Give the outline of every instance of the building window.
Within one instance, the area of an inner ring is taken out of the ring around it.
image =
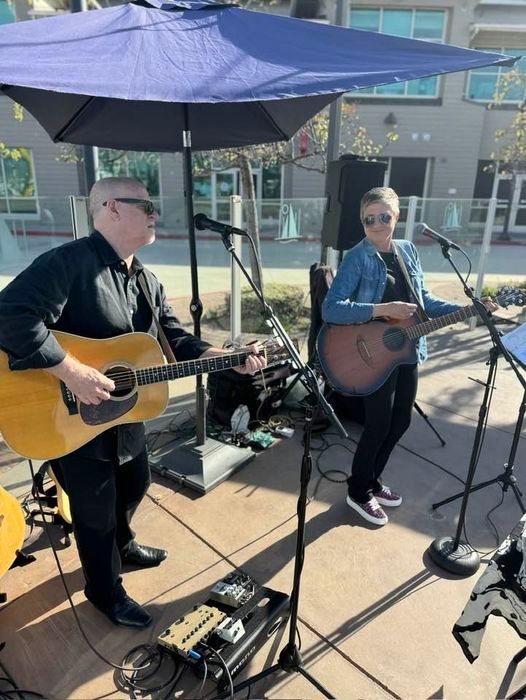
[[[394,157],[389,159],[387,175],[389,186],[395,190],[399,197],[407,197],[411,196],[424,197],[425,195],[426,180],[428,164],[428,158],[402,157]]]
[[[403,37],[443,43],[445,36],[446,12],[441,10],[390,9],[379,8],[351,8],[349,25],[354,28],[394,35]],[[401,97],[434,98],[438,96],[439,76],[430,77],[354,91],[355,94],[384,97]]]
[[[131,151],[127,152],[101,148],[98,150],[99,166],[99,177],[132,177],[138,179],[146,188],[152,198],[160,198],[160,157],[158,153],[136,152]]]
[[[227,170],[215,171],[206,175],[198,175],[194,177],[194,197],[200,212],[223,221],[228,221],[230,214],[230,196],[241,192],[239,168],[232,168]],[[262,224],[267,219],[272,218],[279,210],[282,188],[282,165],[264,166],[254,162],[252,168],[258,208]]]
[[[503,99],[503,103],[516,103],[521,102],[526,99],[526,55],[516,63],[514,67],[497,66],[495,65],[484,68],[480,68],[470,71],[467,84],[467,97],[471,100],[485,102],[489,102],[493,101],[500,78],[514,69],[518,70],[525,78],[520,84],[513,84],[506,92]],[[501,53],[507,55],[514,56],[518,56],[524,53],[524,49],[511,49],[479,48],[477,46],[477,50]]]
[[[12,151],[16,151],[16,156],[10,157],[0,157],[0,214],[10,215],[38,214],[38,202],[36,191],[33,162],[31,150],[23,147],[12,147]]]
[[[12,4],[6,0],[0,0],[0,25],[2,24],[11,23],[16,21],[14,10]]]

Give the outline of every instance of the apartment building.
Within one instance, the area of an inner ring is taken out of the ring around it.
[[[383,142],[386,131],[396,126],[400,139],[387,145],[382,155],[388,162],[386,181],[403,196],[414,195],[435,198],[487,198],[493,195],[514,204],[510,232],[526,233],[526,176],[518,179],[513,193],[508,179],[488,170],[490,155],[495,149],[495,130],[509,125],[517,107],[525,101],[524,87],[514,89],[498,109],[487,110],[500,76],[507,68],[492,67],[476,71],[434,77],[359,91],[344,98],[358,103],[360,120],[376,142]],[[526,55],[526,0],[385,0],[351,0],[345,7],[345,20],[349,26],[374,31],[515,55]],[[3,95],[0,99],[0,140],[22,149],[23,157],[17,161],[0,157],[0,212],[8,216],[34,213],[35,218],[41,214],[37,198],[56,198],[83,192],[82,168],[63,159],[60,147],[52,143],[38,124],[28,115],[20,122],[13,119],[11,101]],[[183,198],[180,156],[130,153],[116,160],[110,152],[100,150],[99,167],[102,174],[128,173],[140,177],[156,197],[177,203]],[[323,197],[324,175],[290,166],[261,167],[255,164],[255,178],[258,197],[269,202],[281,199]],[[239,175],[234,169],[196,177],[194,193],[202,211],[220,219],[228,215],[228,195],[239,192]],[[65,10],[63,0],[0,0],[0,22],[39,16]],[[269,6],[268,10],[322,22],[332,20],[335,0],[283,0]],[[55,224],[60,228],[67,216],[52,210]],[[181,216],[172,222],[173,227],[182,224],[182,208],[169,206],[171,210],[181,210]],[[526,73],[525,57],[519,63],[519,68]]]

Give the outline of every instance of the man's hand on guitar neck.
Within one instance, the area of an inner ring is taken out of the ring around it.
[[[113,381],[94,368],[81,363],[72,356],[67,355],[63,361],[57,365],[46,370],[64,382],[70,391],[77,397],[79,401],[85,404],[92,404],[97,405],[110,398],[110,392],[115,389],[115,385]]]
[[[237,352],[247,351],[249,354],[247,358],[245,364],[238,367],[233,368],[237,373],[251,375],[264,368],[267,366],[267,361],[265,355],[261,354],[261,345],[257,342],[253,342],[242,348],[238,348]],[[231,350],[226,350],[219,348],[211,347],[201,355],[202,358],[231,354]]]
[[[383,317],[388,319],[405,320],[413,316],[417,309],[417,305],[413,303],[409,303],[398,301],[385,303],[375,304],[373,308],[373,318]]]

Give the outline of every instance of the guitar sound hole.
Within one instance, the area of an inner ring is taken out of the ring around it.
[[[125,366],[113,366],[104,372],[105,376],[106,376],[114,381],[116,386],[115,390],[111,392],[112,397],[119,398],[129,395],[135,388],[136,384],[134,373],[131,369]]]
[[[386,348],[392,352],[396,352],[401,350],[405,344],[406,340],[406,334],[399,328],[390,328],[385,331],[383,337],[383,341]]]

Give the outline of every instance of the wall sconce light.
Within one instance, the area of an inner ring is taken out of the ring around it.
[[[423,133],[422,136],[423,141],[427,142],[431,141],[431,134],[429,133]]]
[[[412,131],[411,136],[412,141],[416,141],[415,142],[419,140],[419,136],[420,136],[418,132],[413,132]]]
[[[391,112],[385,117],[384,122],[386,125],[395,126],[398,124],[397,119],[393,112]]]

